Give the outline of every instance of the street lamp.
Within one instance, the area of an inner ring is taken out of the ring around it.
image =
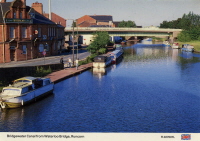
[[[72,19],[65,19],[68,20],[72,20],[73,22],[72,24],[73,28],[72,36],[73,50],[73,54],[72,61],[74,67],[74,42],[75,36],[74,31],[74,21],[76,20]],[[78,45],[77,43],[77,47],[78,49]],[[77,32],[78,32],[78,31],[77,30]]]

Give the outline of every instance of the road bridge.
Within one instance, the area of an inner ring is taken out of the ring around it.
[[[82,41],[88,44],[92,39],[92,35],[94,32],[101,31],[107,31],[109,35],[109,36],[113,37],[116,36],[135,37],[136,40],[138,36],[139,37],[152,37],[150,36],[159,37],[169,37],[172,39],[176,38],[178,34],[183,30],[181,29],[173,29],[155,28],[157,27],[151,28],[121,28],[103,27],[69,27],[65,28],[65,35],[69,37],[74,33],[76,35],[82,36],[83,40],[85,41]]]

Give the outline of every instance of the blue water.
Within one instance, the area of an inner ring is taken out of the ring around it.
[[[200,66],[199,54],[190,53],[186,53],[168,47],[149,45],[150,46],[136,45],[131,47],[126,47],[123,60],[118,65],[113,65],[105,69],[105,73],[98,73],[91,69],[78,75],[65,80],[55,85],[54,94],[42,100],[22,108],[0,111],[0,131],[3,132],[115,132],[148,133],[172,132],[175,133],[200,133],[200,72],[199,74]]]

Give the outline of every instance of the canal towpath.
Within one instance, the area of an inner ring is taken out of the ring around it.
[[[76,70],[76,67],[68,68],[68,67],[63,69],[63,70],[58,71],[51,73],[46,76],[44,76],[50,78],[52,82],[57,83],[63,80],[68,78],[79,74],[91,68],[92,68],[93,64],[92,66],[92,63],[87,63],[89,64],[80,65],[78,68],[78,70]]]
[[[62,70],[51,73],[46,76],[44,76],[50,78],[52,82],[57,83],[68,78],[79,74],[93,67],[93,63],[87,63],[89,64],[80,65],[78,68],[78,70],[76,70],[76,67],[69,68],[69,67]],[[110,51],[106,53],[107,54],[111,53],[110,52]]]

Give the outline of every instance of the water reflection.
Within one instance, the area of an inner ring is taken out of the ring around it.
[[[157,133],[162,132],[200,132],[200,102],[200,95],[199,93],[200,87],[199,83],[200,55],[196,54],[186,54],[180,50],[176,50],[171,48],[157,45],[147,46],[136,45],[125,48],[124,58],[117,64],[113,64],[107,68],[99,69],[94,68],[56,84],[54,89],[55,95],[52,97],[48,97],[43,100],[22,108],[7,110],[9,111],[0,111],[0,131],[5,132],[81,132],[146,132],[150,133],[155,132]]]
[[[132,60],[133,61],[143,61],[153,59],[161,59],[165,58],[169,56],[171,56],[171,50],[170,52],[168,46],[167,49],[163,48],[162,44],[154,45],[156,44],[149,45],[137,44],[132,47],[127,47],[129,48],[125,51],[124,60],[125,61],[127,62]]]
[[[97,78],[102,78],[102,76],[106,75],[106,68],[93,68],[93,75],[99,77]]]

